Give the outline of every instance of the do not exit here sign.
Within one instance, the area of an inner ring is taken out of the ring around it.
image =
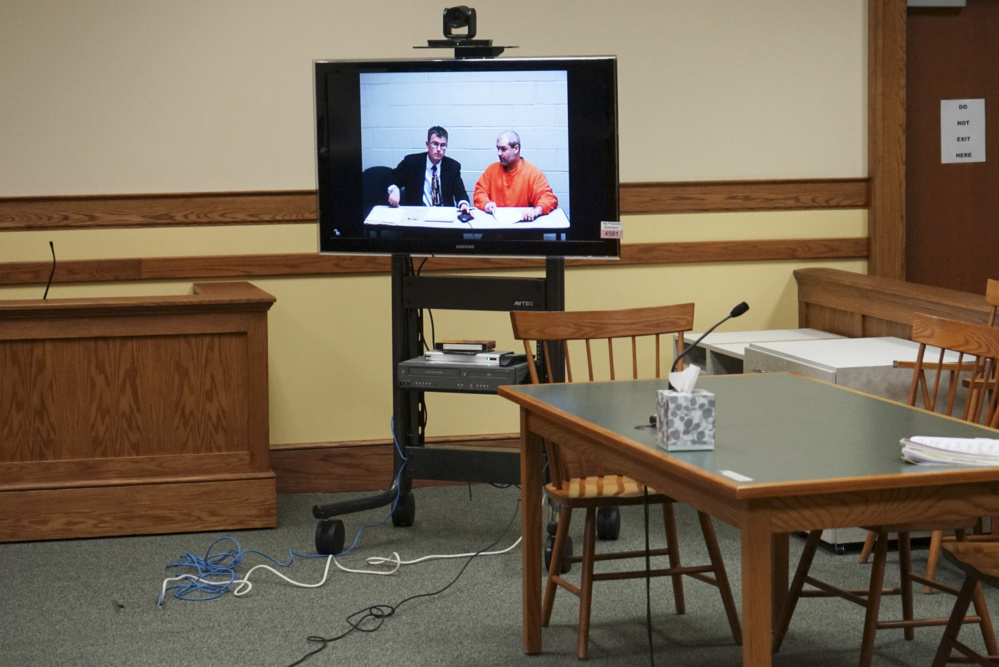
[[[964,99],[962,100],[941,100],[941,163],[985,162],[985,99]]]

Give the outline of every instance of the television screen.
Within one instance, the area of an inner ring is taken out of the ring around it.
[[[434,255],[617,257],[619,253],[618,226],[605,224],[619,220],[616,89],[616,60],[610,57],[535,59],[480,59],[379,61],[316,61],[315,70],[317,176],[320,252]]]

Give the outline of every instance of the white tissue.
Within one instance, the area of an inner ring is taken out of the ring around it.
[[[682,371],[676,372],[671,372],[668,377],[670,385],[678,392],[683,393],[692,393],[701,369],[697,365],[691,364]]]

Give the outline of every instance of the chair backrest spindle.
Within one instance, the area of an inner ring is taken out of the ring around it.
[[[999,379],[994,372],[999,354],[999,328],[916,313],[913,320],[912,340],[920,344],[909,392],[909,405],[919,406],[918,398],[922,397],[922,407],[932,411],[944,400],[943,413],[953,417],[960,404],[960,415],[963,420],[994,426],[999,420],[997,405],[999,398]],[[928,353],[927,347],[939,348],[939,353]],[[945,379],[946,377],[946,396],[940,396]],[[927,375],[933,374],[932,383]]]
[[[616,368],[615,341],[621,339],[631,339],[631,378],[661,378],[663,359],[661,336],[677,334],[678,350],[683,347],[683,333],[691,331],[693,324],[694,303],[605,311],[516,311],[511,314],[515,338],[523,341],[530,362],[536,362],[531,346],[538,341],[542,343],[543,358],[540,362],[550,378],[554,377],[553,370],[560,363],[564,364],[567,380],[573,381],[571,343],[581,347],[586,356],[587,376],[590,381],[605,379],[615,380],[626,377],[624,368]],[[556,358],[549,343],[562,342],[564,361]],[[607,341],[606,360],[591,343],[602,339]],[[538,373],[531,371],[532,382],[541,382]],[[650,363],[644,373],[642,368],[647,359]]]
[[[985,297],[986,302],[992,306],[990,314],[987,321],[987,326],[995,326],[997,311],[999,311],[999,280],[988,279]]]
[[[550,382],[560,364],[564,364],[567,381],[573,382],[571,343],[585,353],[589,381],[604,379],[616,380],[614,340],[631,339],[632,378],[661,378],[661,335],[677,335],[678,349],[683,350],[683,334],[693,328],[694,303],[675,305],[607,311],[546,312],[532,311],[515,311],[511,313],[514,337],[523,341],[532,382],[536,384],[542,381],[535,362],[540,361]],[[571,477],[603,476],[606,472],[602,460],[592,461],[579,454],[568,454],[555,443],[546,440],[553,482],[558,486]],[[639,372],[639,362],[654,357],[655,369],[648,368],[646,373]],[[591,341],[607,341],[606,360],[600,343],[591,346]],[[543,359],[535,360],[533,348],[541,348]],[[557,358],[555,343],[561,343],[563,359]],[[627,376],[623,367],[621,377]],[[651,349],[654,338],[654,355]]]

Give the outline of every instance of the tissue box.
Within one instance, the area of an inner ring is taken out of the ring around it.
[[[714,449],[715,441],[715,394],[699,389],[689,393],[683,393],[672,390],[658,390],[656,421],[657,440],[669,451],[701,450]]]

